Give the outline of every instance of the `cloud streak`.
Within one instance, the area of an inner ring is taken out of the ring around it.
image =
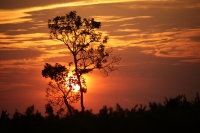
[[[115,3],[130,2],[133,0],[127,0],[123,1],[119,0],[111,0],[109,1],[81,1],[65,3],[55,4],[43,6],[32,7],[28,8],[21,9],[9,10],[0,10],[0,24],[18,23],[20,23],[28,21],[32,21],[30,12],[45,10],[54,9],[56,8],[69,7],[83,6],[90,5],[102,4]]]
[[[88,6],[89,5],[108,4],[119,3],[136,2],[135,0],[123,0],[125,1],[117,0],[104,0],[100,1],[78,1],[74,2],[74,1],[68,3],[64,3],[54,4],[49,5],[46,3],[48,5],[32,7],[19,9],[15,9],[11,10],[12,9],[5,10],[7,9],[1,10],[0,11],[0,24],[6,24],[17,23],[21,23],[29,21],[33,21],[31,17],[32,15],[29,13],[31,12],[45,10],[53,9],[57,8],[68,7]],[[151,0],[151,2],[155,2],[166,1],[168,0]],[[142,1],[147,1],[145,0],[139,0]],[[131,18],[125,18],[128,19],[133,19]],[[114,20],[117,21],[122,21],[120,20]]]

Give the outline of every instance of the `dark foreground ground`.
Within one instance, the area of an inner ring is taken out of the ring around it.
[[[31,106],[26,109],[25,114],[22,114],[17,111],[14,113],[12,118],[10,118],[8,112],[3,110],[1,113],[0,122],[0,133],[59,133],[200,133],[200,97],[197,92],[196,97],[192,101],[188,101],[184,95],[180,95],[174,98],[166,99],[163,104],[159,103],[154,103],[150,102],[148,106],[137,105],[130,110],[124,109],[117,103],[115,109],[105,106],[101,109],[98,114],[93,114],[91,110],[87,110],[84,114],[76,110],[73,110],[73,115],[65,115],[60,118],[60,114],[54,115],[51,108],[46,106],[46,112],[47,116],[42,116],[40,112],[34,110],[34,106]]]

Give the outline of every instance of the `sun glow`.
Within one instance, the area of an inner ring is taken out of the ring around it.
[[[73,90],[74,92],[78,92],[80,90],[80,86],[77,84],[75,85],[73,85]]]
[[[67,89],[73,91],[71,92],[76,92],[80,91],[80,85],[79,85],[77,77],[72,74],[73,73],[68,73],[68,77],[66,79],[66,85]]]

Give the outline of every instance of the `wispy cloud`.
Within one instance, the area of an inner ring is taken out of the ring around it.
[[[134,26],[136,24],[121,24],[123,25],[119,25],[122,26]]]
[[[200,59],[183,59],[185,60],[181,60],[180,62],[191,63],[195,63],[200,62]]]
[[[139,32],[141,30],[137,29],[117,29],[116,32]]]
[[[198,41],[195,41],[191,39],[195,36],[199,36],[200,34],[200,29],[184,29],[180,31],[175,31],[178,33],[173,36],[172,35],[173,41],[169,41],[161,43],[161,45],[157,45],[156,47],[156,51],[155,55],[157,56],[166,57],[189,57],[200,58],[200,46]]]
[[[123,48],[124,47],[135,47],[152,48],[150,49],[142,50],[143,53],[148,54],[154,55],[158,57],[177,58],[191,58],[189,59],[181,61],[184,62],[198,62],[200,58],[200,47],[199,43],[200,37],[200,31],[199,27],[198,29],[173,29],[166,31],[150,33],[152,32],[146,32],[146,33],[141,31],[137,33],[134,33],[134,29],[132,32],[131,29],[124,29],[124,33],[125,32],[130,34],[118,36],[110,36],[109,44],[115,47]],[[123,29],[118,29],[122,32],[123,32]]]
[[[34,85],[23,83],[16,83],[2,84],[0,82],[0,92],[3,91],[8,90],[15,87],[29,87]]]
[[[146,0],[142,1],[144,0],[139,1],[139,0],[131,4],[127,5],[126,4],[127,8],[136,9],[140,8],[140,9],[144,8],[142,9],[156,8],[156,9],[160,8],[165,9],[163,8],[168,9],[187,8],[196,8],[200,7],[200,1],[198,0],[148,0],[150,1]],[[120,6],[124,6],[126,5],[122,5]]]
[[[1,39],[0,43],[0,45],[1,43],[0,48],[3,47],[5,47],[4,43],[5,45],[6,43],[6,47],[15,48],[22,48],[35,47],[45,45],[52,45],[59,44],[61,43],[57,41],[53,41],[48,38],[49,36],[49,34],[45,33],[33,33],[21,34],[9,35],[4,33],[0,33],[0,41]]]
[[[26,21],[30,21],[33,19],[27,17],[31,17],[31,14],[26,13],[26,10],[0,10],[0,24],[4,24],[17,23],[21,23]]]
[[[16,31],[20,32],[23,31],[27,31],[27,29],[18,29],[14,30],[7,30],[10,31]]]
[[[130,17],[116,16],[91,16],[93,19],[94,17],[96,21],[105,22],[118,22],[131,20],[136,19],[137,19],[151,18],[153,16],[142,16]]]
[[[117,0],[111,0],[105,1],[107,0],[103,0],[101,1],[81,1],[75,2],[63,3],[48,5],[44,6],[40,6],[27,8],[11,10],[0,10],[0,24],[18,23],[20,23],[28,21],[32,21],[31,15],[30,12],[45,10],[58,8],[67,7],[83,6],[90,5],[104,4],[115,3],[133,2],[136,0],[123,0],[125,1]],[[132,18],[130,18],[123,18],[128,20]],[[122,20],[115,20],[118,21],[124,21]]]

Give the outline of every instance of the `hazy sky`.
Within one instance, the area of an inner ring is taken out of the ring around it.
[[[86,109],[93,109],[96,113],[103,105],[114,106],[117,102],[125,108],[130,108],[135,106],[135,104],[147,104],[151,101],[158,102],[163,102],[165,97],[174,97],[180,94],[184,94],[190,99],[195,97],[196,92],[200,92],[200,0],[122,0],[90,0],[86,1],[74,0],[36,0],[28,2],[24,0],[1,0],[0,3],[0,110],[7,110],[12,114],[17,109],[22,112],[29,106],[33,104],[40,111],[44,111],[44,106],[47,102],[45,99],[45,90],[49,80],[42,77],[41,72],[46,61],[52,64],[58,62],[64,65],[71,61],[71,57],[66,47],[62,42],[50,40],[47,25],[48,20],[60,15],[64,15],[72,11],[77,11],[77,14],[84,18],[95,18],[95,20],[102,22],[101,32],[109,35],[109,39],[108,44],[114,48],[114,52],[121,55],[122,59],[119,65],[117,66],[118,70],[110,74],[105,78],[97,71],[87,75],[87,79],[88,91],[85,95],[85,103]],[[75,106],[79,108],[79,103]]]

